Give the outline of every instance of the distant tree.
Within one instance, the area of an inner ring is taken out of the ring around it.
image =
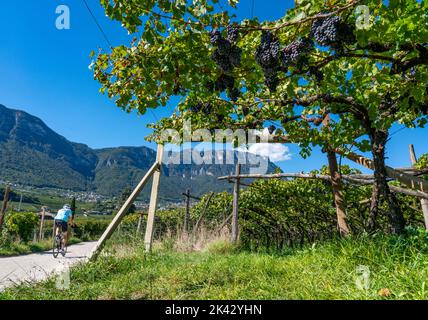
[[[76,198],[74,197],[72,198],[71,207],[72,215],[73,219],[74,219],[76,211]]]

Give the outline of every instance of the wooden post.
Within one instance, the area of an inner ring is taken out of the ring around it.
[[[150,178],[159,167],[161,163],[157,162],[152,165],[152,166],[126,201],[121,208],[103,234],[98,241],[94,248],[91,252],[89,256],[90,260],[95,260],[98,256],[102,249],[105,243],[111,236],[118,226],[128,211],[132,204],[138,196]]]
[[[193,234],[196,235],[196,233],[206,213],[211,200],[213,197],[214,196],[214,192],[211,192],[205,204],[204,208],[194,226],[193,230]]]
[[[331,178],[334,200],[336,208],[337,220],[338,228],[341,235],[345,236],[349,234],[350,232],[346,219],[346,214],[343,194],[343,190],[340,173],[339,173],[337,160],[335,152],[328,150],[327,153]]]
[[[39,240],[42,240],[44,237],[43,228],[44,228],[45,212],[46,208],[44,205],[42,208],[42,215],[40,225],[39,236]]]
[[[4,217],[6,213],[8,204],[10,191],[11,191],[10,186],[11,185],[7,185],[5,189],[5,190],[2,207],[0,213],[0,230],[2,229],[4,221]]]
[[[159,144],[157,150],[157,157],[156,161],[158,165],[153,175],[153,180],[151,194],[150,202],[147,221],[145,236],[145,247],[146,251],[150,251],[152,247],[153,235],[153,231],[155,215],[157,207],[159,187],[160,183],[161,167],[163,156],[163,152],[164,150],[163,145]]]
[[[346,207],[344,201],[342,180],[339,172],[339,168],[336,156],[336,153],[327,146],[327,154],[331,179],[334,201],[336,209],[337,220],[337,224],[340,235],[345,236],[349,234],[350,232],[346,219]],[[328,127],[330,123],[330,116],[328,113],[323,120],[322,123],[324,127]]]
[[[56,232],[55,219],[53,219],[52,222],[53,222],[52,231],[52,238],[55,238],[56,234]]]
[[[423,215],[424,217],[425,227],[428,231],[428,200],[426,199],[420,199]],[[412,166],[414,166],[416,164],[417,160],[416,154],[415,153],[413,144],[409,144],[409,152]]]
[[[190,212],[190,189],[187,189],[185,194],[186,202],[186,210],[185,214],[183,230],[187,233],[189,230]]]
[[[420,191],[424,193],[428,193],[428,182],[421,178],[413,176],[409,174],[404,173],[394,169],[388,166],[385,166],[387,175],[389,177],[396,180],[410,188]],[[346,152],[336,147],[335,152],[344,156],[348,159],[357,163],[369,169],[374,170],[374,165],[373,160],[367,158],[352,152]]]
[[[239,198],[240,188],[239,184],[240,182],[240,178],[236,178],[235,180],[233,192],[233,202],[232,231],[231,239],[232,243],[236,244],[238,242],[239,232],[238,211],[239,213]],[[238,163],[236,166],[236,170],[235,175],[239,177],[241,170],[241,165]]]

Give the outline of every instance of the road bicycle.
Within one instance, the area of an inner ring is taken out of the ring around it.
[[[55,234],[56,234],[53,238],[53,254],[54,258],[57,258],[60,253],[63,257],[66,255],[67,250],[67,246],[65,243],[64,234],[60,225],[56,225],[55,228]]]

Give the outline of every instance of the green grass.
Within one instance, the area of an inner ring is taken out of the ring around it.
[[[143,246],[134,244],[132,248],[120,246],[110,247],[110,255],[102,257],[98,261],[75,267],[71,272],[71,288],[63,292],[55,288],[55,278],[33,286],[19,286],[0,293],[0,299],[428,299],[428,259],[426,242],[415,241],[400,237],[375,236],[369,237],[353,238],[325,243],[302,249],[295,249],[275,254],[244,252],[223,244],[212,245],[204,252],[182,253],[158,248],[150,255],[143,253]],[[366,290],[358,289],[354,282],[357,276],[356,269],[360,264],[370,268],[370,288]],[[379,289],[388,288],[390,294],[386,296],[379,295]]]
[[[20,242],[13,242],[7,245],[0,246],[0,257],[13,256],[38,252],[48,251],[48,250],[52,249],[52,239],[47,239],[41,241],[24,243]],[[70,237],[69,245],[75,244],[81,242],[81,240],[74,237]]]

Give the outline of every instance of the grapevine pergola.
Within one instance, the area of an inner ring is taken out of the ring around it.
[[[340,209],[340,175],[337,168],[336,151],[348,157],[351,147],[362,152],[371,151],[374,174],[369,224],[374,228],[382,198],[388,203],[390,223],[394,233],[400,233],[406,224],[395,197],[387,183],[388,170],[385,164],[385,152],[391,126],[398,122],[410,128],[426,125],[428,109],[428,44],[428,2],[413,0],[391,0],[387,3],[377,0],[332,0],[328,1],[300,0],[277,21],[261,22],[256,18],[239,21],[232,14],[239,1],[229,0],[227,8],[219,0],[171,1],[100,0],[108,16],[120,22],[135,38],[128,46],[122,45],[113,48],[111,53],[99,52],[92,65],[94,76],[102,85],[101,91],[115,99],[117,105],[127,111],[134,109],[143,114],[149,109],[165,107],[171,98],[179,95],[180,101],[172,115],[150,126],[155,130],[149,139],[158,140],[163,129],[173,128],[182,132],[185,121],[191,120],[193,129],[261,129],[268,126],[273,141],[298,143],[303,156],[309,155],[313,146],[321,146],[328,156],[338,210],[340,229],[346,234],[346,219]]]

